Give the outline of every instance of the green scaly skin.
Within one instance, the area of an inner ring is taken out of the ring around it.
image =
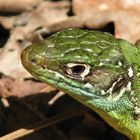
[[[96,31],[92,31],[76,29],[66,29],[56,33],[45,40],[37,44],[27,47],[22,53],[21,57],[23,66],[33,75],[39,79],[51,85],[56,88],[65,92],[80,102],[99,114],[107,123],[118,131],[128,136],[132,140],[140,140],[140,83],[140,52],[139,47],[136,47],[128,42],[124,40],[115,38],[110,34]]]

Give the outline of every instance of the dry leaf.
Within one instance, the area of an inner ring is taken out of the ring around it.
[[[15,12],[13,13],[21,12],[27,10],[31,10],[32,9],[39,4],[42,0],[21,0],[17,2],[17,0],[0,0],[0,12],[4,13],[5,12]]]
[[[115,25],[115,36],[119,38],[123,38],[132,42],[133,44],[138,38],[139,40],[140,32],[140,8],[139,10],[140,5],[140,1],[136,0],[135,1],[131,0],[117,0],[113,1],[107,0],[95,0],[97,1],[89,0],[73,0],[73,9],[75,14],[81,17],[84,21],[86,26],[92,28],[99,28],[110,22],[113,22]]]
[[[22,64],[21,65],[20,55],[23,48],[31,44],[27,38],[31,38],[29,37],[32,36],[32,33],[35,29],[40,27],[44,25],[47,26],[53,23],[56,23],[64,20],[68,17],[67,14],[69,6],[69,2],[65,1],[61,2],[56,2],[58,3],[52,2],[42,2],[34,11],[27,13],[25,13],[20,16],[16,18],[14,24],[16,27],[11,30],[11,35],[4,47],[5,48],[0,49],[0,72],[1,72],[7,75],[10,75],[15,78],[20,78],[29,77],[29,73],[24,70]],[[12,76],[11,74],[12,72]]]
[[[58,90],[38,81],[28,78],[32,76],[21,66],[20,56],[22,49],[33,43],[34,39],[36,41],[43,39],[43,33],[49,34],[65,28],[75,27],[82,28],[100,28],[104,26],[108,23],[113,22],[115,26],[115,36],[118,37],[124,38],[133,42],[139,38],[140,34],[140,21],[139,17],[140,13],[140,0],[75,0],[71,1],[67,0],[54,1],[40,0],[22,0],[18,1],[12,0],[0,0],[0,12],[4,14],[0,16],[0,21],[1,25],[0,30],[9,29],[7,31],[11,36],[4,39],[8,41],[0,49],[0,72],[4,73],[4,75],[0,75],[0,96],[2,97],[0,101],[0,115],[1,113],[0,122],[0,136],[19,128],[27,126],[31,123],[46,119],[46,116],[51,116],[70,110],[77,108],[89,113],[89,109],[85,107],[67,95],[61,96],[64,93],[58,94]],[[91,114],[87,113],[83,118],[76,118],[73,120],[69,120],[65,122],[61,122],[59,125],[61,129],[57,126],[54,126],[46,130],[42,130],[38,133],[34,133],[22,139],[50,139],[86,139],[84,140],[93,139],[113,139],[120,140],[124,139],[118,135],[110,134],[104,122],[93,119],[93,111]],[[67,14],[71,12],[71,17]],[[99,117],[95,115],[97,119]]]
[[[37,94],[43,92],[41,91],[42,89],[47,87],[47,91],[43,91],[45,92],[49,92],[53,90],[54,91],[52,87],[51,89],[49,85],[48,87],[47,84],[40,82],[34,81],[31,79],[27,80],[21,79],[15,79],[11,77],[2,75],[0,81],[0,97],[4,97],[4,98],[12,96],[19,97],[23,97],[25,96]],[[31,88],[32,87],[34,88]]]

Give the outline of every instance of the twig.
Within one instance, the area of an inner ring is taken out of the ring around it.
[[[80,111],[76,110],[72,112],[70,112],[62,113],[53,117],[50,118],[44,121],[39,122],[33,125],[26,128],[22,128],[16,131],[10,133],[4,136],[0,137],[0,140],[15,140],[17,139],[33,133],[38,131],[44,128],[48,127],[57,123],[61,122],[70,118],[78,115],[79,116],[83,115],[83,111]]]
[[[55,101],[61,97],[61,96],[65,95],[65,93],[61,91],[59,91],[48,103],[48,105],[53,105]]]

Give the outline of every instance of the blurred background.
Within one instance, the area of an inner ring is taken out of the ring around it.
[[[109,32],[118,38],[122,38],[134,43],[140,38],[140,0],[18,0],[0,0],[0,100],[0,140],[11,140],[15,139],[26,140],[90,140],[104,140],[108,139],[115,140],[127,140],[127,138],[113,129],[104,122],[98,115],[65,94],[51,87],[44,83],[42,83],[34,78],[21,66],[20,55],[23,49],[31,44],[39,42],[56,32],[66,28],[79,28],[91,30],[99,30],[105,32]],[[75,113],[75,108],[80,111],[82,110],[85,113]]]

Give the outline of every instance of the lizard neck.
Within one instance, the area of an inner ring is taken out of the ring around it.
[[[137,48],[133,46],[129,43],[123,40],[120,40],[119,45],[124,55],[126,62],[127,60],[128,65],[133,67],[133,74],[132,85],[132,89],[130,95],[130,99],[133,106],[131,114],[131,117],[127,122],[125,118],[126,123],[125,121],[123,124],[125,127],[122,131],[123,132],[124,130],[124,134],[125,134],[132,140],[140,140],[140,60],[139,62],[140,58],[139,47]]]
[[[135,118],[134,120],[134,117],[128,113],[129,114],[125,113],[124,115],[126,116],[121,115],[123,114],[118,115],[119,114],[114,114],[114,111],[110,111],[110,113],[106,113],[106,111],[104,111],[104,110],[94,106],[93,108],[92,103],[92,101],[89,101],[88,104],[84,104],[93,110],[102,117],[105,121],[106,122],[115,129],[121,133],[122,133],[128,137],[129,139],[134,140],[140,140],[140,118]],[[114,116],[115,117],[110,117],[110,116]]]
[[[129,118],[126,117],[126,119],[122,118],[124,117],[120,118],[120,116],[118,120],[118,118],[116,119],[117,118],[112,118],[108,117],[111,116],[107,114],[103,111],[98,109],[98,110],[95,111],[99,114],[100,114],[107,123],[119,132],[124,134],[125,135],[131,140],[140,140],[140,118],[136,120],[135,121],[132,117],[130,121]]]
[[[126,133],[127,136],[132,140],[140,140],[140,120],[136,120],[138,121],[134,121],[132,122],[127,126],[128,130],[127,129],[123,129],[124,133]],[[125,132],[125,130],[126,130],[126,131]]]

